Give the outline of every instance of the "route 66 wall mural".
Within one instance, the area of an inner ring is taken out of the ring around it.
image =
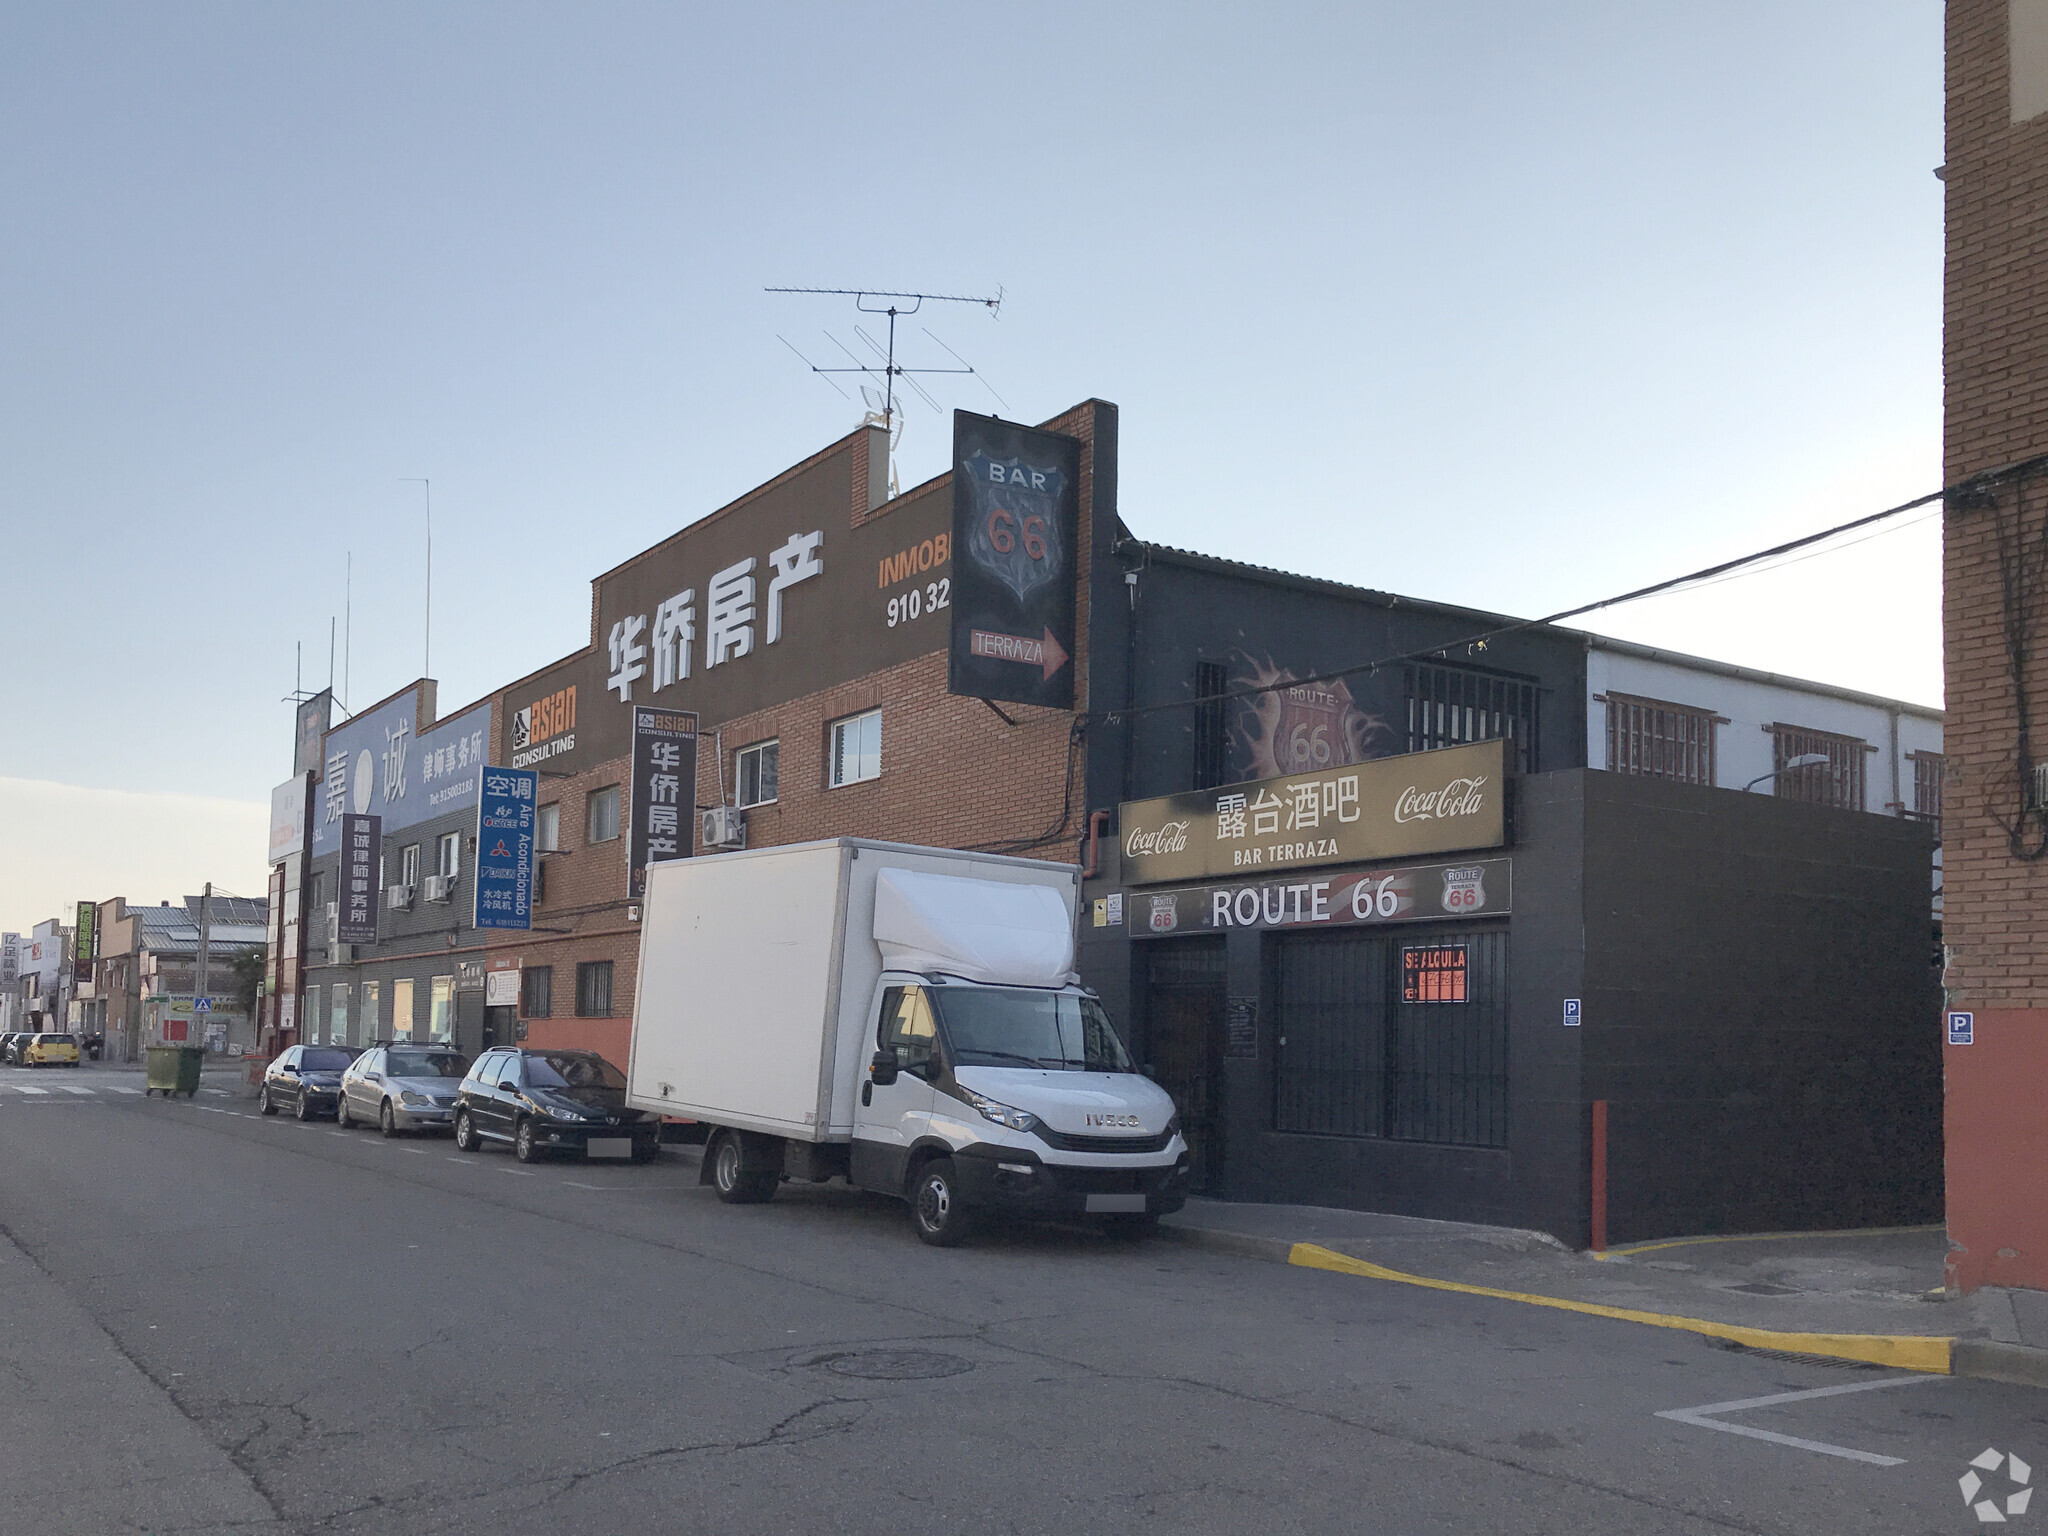
[[[1073,707],[1080,443],[1077,439],[962,412],[954,413],[953,576],[949,692],[987,699],[1065,708]]]
[[[1393,670],[1357,684],[1367,695],[1360,699],[1344,679],[1297,684],[1297,673],[1239,651],[1232,656],[1231,689],[1264,689],[1249,698],[1233,700],[1231,728],[1231,778],[1248,780],[1287,776],[1371,760],[1406,750],[1405,734],[1395,728],[1400,699],[1387,696],[1399,679]]]

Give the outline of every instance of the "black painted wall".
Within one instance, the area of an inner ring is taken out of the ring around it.
[[[1940,997],[1931,959],[1931,833],[1916,821],[1591,771],[1585,779],[1585,1095],[1609,1100],[1610,1242],[1677,1235],[1929,1223],[1943,1216]]]

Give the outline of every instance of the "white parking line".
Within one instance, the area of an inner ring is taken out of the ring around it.
[[[406,1147],[396,1147],[393,1149],[412,1155],[430,1155],[425,1149]],[[390,1146],[390,1143],[382,1143],[383,1145]]]
[[[25,1095],[46,1096],[50,1091],[44,1088],[17,1083],[10,1085],[18,1092]]]
[[[133,1095],[140,1094],[144,1091],[131,1086],[107,1085],[106,1091],[114,1093]]]
[[[598,1186],[586,1184],[575,1181],[563,1180],[563,1184],[568,1187],[591,1191],[603,1192],[616,1190],[625,1187],[621,1186]]]
[[[74,1095],[90,1096],[95,1093],[95,1089],[87,1086],[74,1086],[66,1085],[61,1087],[60,1091]]]
[[[502,1173],[515,1176],[533,1177],[538,1175],[532,1171],[521,1169],[504,1168],[499,1170]]]
[[[476,1164],[477,1160],[473,1158],[449,1155],[447,1160],[459,1163],[472,1165]]]
[[[207,1088],[203,1087],[200,1091],[211,1096],[227,1097],[231,1096],[230,1091],[213,1088]]]
[[[1712,1404],[1695,1408],[1657,1411],[1658,1417],[1813,1452],[1880,1466],[1904,1465],[1904,1459],[1789,1436],[1742,1425],[1721,1422],[1714,1416],[1795,1402],[1950,1379],[1932,1374],[1919,1374]]]

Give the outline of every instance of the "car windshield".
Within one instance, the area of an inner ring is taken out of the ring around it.
[[[1076,1071],[1131,1072],[1131,1063],[1105,1012],[1094,998],[1037,991],[986,988],[946,987],[932,990],[957,1065],[1024,1066]]]
[[[408,1050],[394,1050],[389,1053],[386,1068],[387,1075],[397,1078],[442,1078],[459,1080],[466,1075],[469,1065],[468,1059],[460,1054],[442,1051]]]
[[[599,1088],[624,1089],[626,1084],[623,1074],[599,1057],[566,1053],[551,1053],[544,1055],[528,1055],[526,1062],[527,1086],[546,1088]]]
[[[38,1042],[45,1045],[75,1045],[75,1041],[69,1033],[45,1033],[36,1037]]]
[[[317,1071],[340,1071],[348,1067],[353,1058],[353,1052],[343,1049],[308,1049],[303,1052],[300,1064],[302,1070]]]

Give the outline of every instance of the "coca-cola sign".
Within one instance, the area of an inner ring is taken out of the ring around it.
[[[1212,878],[1255,879],[1267,871],[1502,847],[1508,839],[1505,793],[1509,745],[1499,740],[1361,762],[1122,805],[1120,816],[1121,878],[1135,884]]]

